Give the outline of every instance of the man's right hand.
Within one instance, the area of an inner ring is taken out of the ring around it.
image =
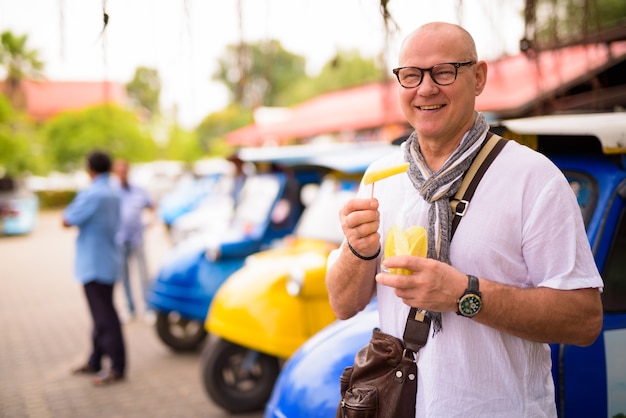
[[[372,198],[370,199],[352,199],[345,204],[339,213],[342,230],[347,240],[355,251],[366,257],[373,255],[380,249],[380,235],[378,232],[380,221],[380,214],[378,210],[379,203],[377,199]]]

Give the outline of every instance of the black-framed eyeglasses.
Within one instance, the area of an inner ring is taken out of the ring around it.
[[[461,67],[474,65],[477,61],[472,61],[452,63],[445,63],[437,64],[429,68],[409,67],[400,67],[392,70],[396,76],[400,85],[405,88],[414,88],[420,85],[423,81],[425,72],[429,73],[433,82],[441,86],[451,85],[457,79],[458,69]]]

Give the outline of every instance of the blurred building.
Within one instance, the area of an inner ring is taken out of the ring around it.
[[[106,103],[125,104],[127,100],[126,90],[124,84],[107,81],[37,81],[23,80],[21,84],[20,106],[25,112],[36,120],[41,122],[63,111],[72,110],[78,110],[85,107]],[[0,91],[4,91],[4,83],[0,82]]]

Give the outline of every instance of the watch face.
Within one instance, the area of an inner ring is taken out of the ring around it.
[[[467,294],[462,297],[459,302],[459,309],[460,313],[464,316],[471,317],[477,314],[480,310],[482,305],[482,301],[479,295],[472,294]]]

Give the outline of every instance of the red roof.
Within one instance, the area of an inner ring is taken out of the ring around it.
[[[287,139],[315,135],[332,132],[350,131],[393,123],[405,123],[406,120],[399,106],[397,98],[397,89],[395,84],[371,84],[355,88],[328,93],[303,103],[291,109],[285,119],[277,122],[255,123],[230,133],[227,137],[228,142],[234,145],[249,145],[258,146],[268,142],[280,143]]]
[[[536,59],[531,59],[522,54],[489,63],[488,82],[483,92],[477,99],[477,106],[480,110],[517,115],[533,105],[536,101],[552,95],[560,89],[562,90],[587,80],[597,73],[616,63],[626,59],[626,40],[609,44],[580,45],[542,53]]]
[[[532,59],[523,54],[494,61],[489,63],[487,86],[477,99],[476,108],[481,111],[510,116],[520,115],[538,100],[555,93],[558,89],[568,87],[589,78],[591,74],[602,70],[613,63],[626,59],[626,41],[612,43],[572,47],[540,53],[537,59]],[[400,109],[397,96],[397,82],[372,84],[325,94],[290,109],[287,117],[279,121],[253,124],[229,133],[226,138],[231,145],[259,146],[268,143],[280,143],[293,138],[301,138],[322,134],[376,128],[391,124],[406,123],[406,119]]]
[[[89,82],[49,81],[37,82],[25,80],[22,85],[27,101],[26,112],[37,120],[44,120],[62,111],[80,109],[88,106],[110,102],[117,103],[124,103],[127,97],[124,85],[111,82]]]

